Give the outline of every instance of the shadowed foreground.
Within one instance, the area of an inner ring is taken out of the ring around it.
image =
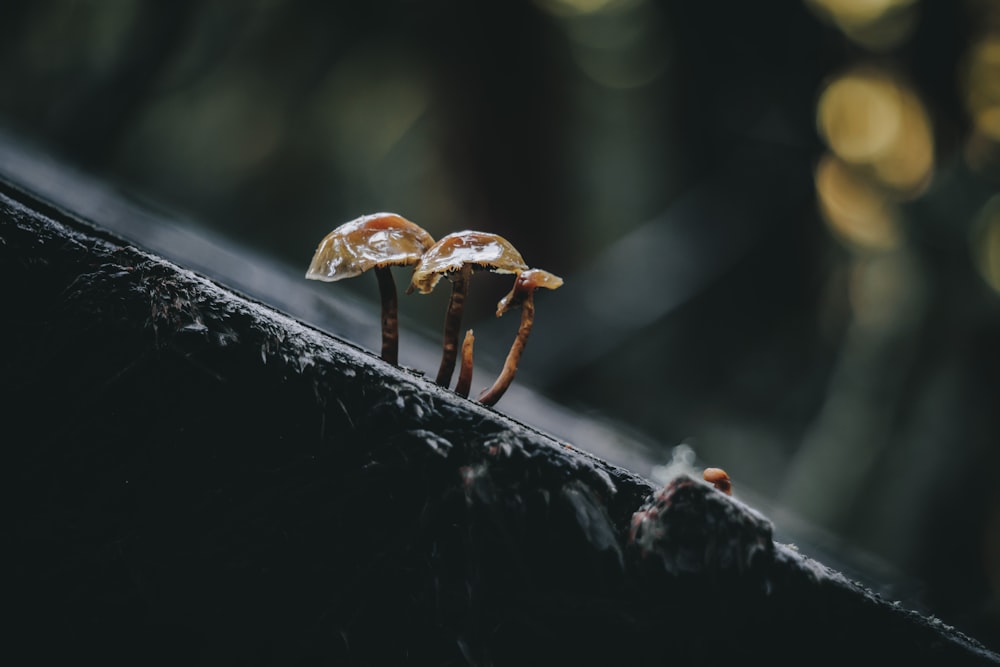
[[[1000,664],[996,655],[946,625],[898,607],[773,539],[769,520],[704,483],[682,476],[664,489],[437,386],[424,376],[388,365],[372,355],[135,247],[7,184],[0,187],[0,287],[6,314],[2,328],[6,483],[16,501],[9,529],[19,637],[40,663],[59,659],[196,664],[737,664],[746,658],[780,664],[839,663],[864,656],[866,663]]]

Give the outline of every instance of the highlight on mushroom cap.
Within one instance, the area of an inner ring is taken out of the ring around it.
[[[306,274],[306,278],[330,282],[357,276],[366,271],[375,267],[416,264],[426,250],[434,245],[434,239],[420,226],[394,213],[376,213],[362,216],[339,226],[324,237],[318,246]]]
[[[526,297],[539,287],[553,290],[562,286],[564,281],[561,277],[541,269],[529,269],[519,274],[511,291],[498,302],[496,314],[498,318],[511,309],[520,306]]]
[[[449,234],[442,238],[425,252],[415,268],[409,290],[416,289],[425,294],[430,293],[443,275],[459,270],[466,265],[472,265],[499,273],[520,273],[528,268],[520,254],[509,241],[498,235],[482,232],[466,230]]]

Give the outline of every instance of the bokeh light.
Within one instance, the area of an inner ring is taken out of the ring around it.
[[[992,122],[980,123],[980,119],[989,119],[1000,107],[1000,35],[991,35],[977,43],[971,48],[968,57],[965,87],[966,103],[978,128],[993,139],[1000,139],[1000,126]]]
[[[598,10],[561,17],[571,49],[570,54],[577,67],[592,81],[607,88],[626,90],[648,85],[657,80],[664,73],[669,61],[668,41],[665,37],[665,22],[660,9],[654,4],[645,0],[636,0],[626,3],[609,3]]]
[[[918,4],[913,0],[806,0],[808,4],[818,16],[836,26],[851,40],[873,51],[887,51],[904,42],[912,33],[916,26]]]
[[[644,0],[537,0],[537,4],[544,10],[556,16],[568,17],[599,13],[604,11],[620,9],[635,5]]]
[[[901,130],[901,105],[897,91],[888,78],[873,72],[850,74],[837,78],[823,91],[818,106],[818,122],[822,134],[834,152],[843,159],[857,163],[870,161],[887,152],[898,140]]]
[[[910,198],[921,194],[929,184],[934,164],[934,146],[929,117],[921,101],[908,86],[884,71],[871,68],[860,68],[837,77],[822,92],[818,103],[817,120],[820,132],[830,148],[839,158],[866,171],[877,184],[889,189],[897,197]]]
[[[971,249],[975,264],[984,281],[994,290],[1000,293],[1000,195],[996,195],[984,206],[977,217],[971,237]]]
[[[964,101],[973,129],[966,142],[966,160],[975,170],[986,170],[1000,163],[1000,31],[987,34],[972,45],[966,53],[964,67],[962,72]],[[1000,4],[993,10],[1000,21]]]
[[[836,157],[828,155],[823,157],[817,167],[815,177],[818,201],[824,218],[836,237],[852,248],[860,250],[888,250],[897,246],[901,240],[898,213],[895,206],[855,171]]]

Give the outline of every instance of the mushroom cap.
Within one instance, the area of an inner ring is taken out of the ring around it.
[[[729,476],[726,471],[720,468],[706,468],[703,472],[703,479],[712,484],[718,489],[727,495],[731,495],[732,484]]]
[[[411,281],[410,290],[416,289],[425,294],[430,293],[443,275],[460,270],[464,265],[471,264],[476,268],[485,269],[498,273],[511,273],[518,274],[528,268],[520,254],[511,243],[499,235],[475,231],[466,230],[449,234],[441,239],[425,252],[416,267]]]
[[[330,282],[357,276],[372,268],[393,265],[411,265],[417,263],[424,252],[434,244],[434,239],[421,227],[397,214],[389,213],[377,213],[362,216],[339,226],[324,237],[318,245],[305,278]]]
[[[510,292],[498,302],[496,316],[499,317],[509,310],[520,305],[526,297],[540,287],[553,290],[563,285],[563,279],[555,274],[539,269],[528,269],[519,274]]]

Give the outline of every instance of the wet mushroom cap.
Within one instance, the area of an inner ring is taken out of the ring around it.
[[[520,254],[506,239],[494,234],[471,231],[463,231],[450,234],[442,238],[425,252],[415,268],[409,290],[417,289],[424,294],[430,293],[443,275],[461,270],[463,266],[468,265],[489,270],[498,273],[520,273],[528,268]]]
[[[317,248],[306,274],[306,278],[330,282],[357,276],[371,268],[395,265],[408,265],[417,263],[425,251],[434,244],[433,238],[421,227],[397,214],[389,213],[377,213],[363,216],[339,226],[322,239]]]

